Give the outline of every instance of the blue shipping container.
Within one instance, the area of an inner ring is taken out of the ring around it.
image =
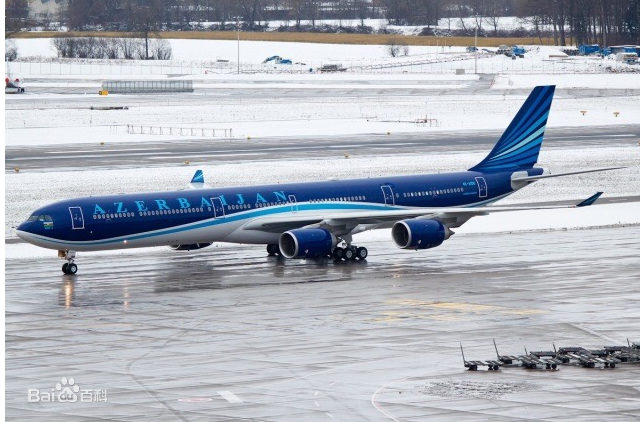
[[[580,55],[584,55],[599,54],[600,52],[600,46],[596,44],[590,45],[584,45],[584,44],[579,46],[579,53]]]

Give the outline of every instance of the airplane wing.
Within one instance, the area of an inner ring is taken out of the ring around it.
[[[339,235],[349,233],[356,227],[360,225],[383,226],[390,223],[394,223],[400,220],[413,218],[438,220],[451,228],[459,227],[474,216],[486,215],[497,212],[506,212],[532,210],[572,208],[592,205],[601,196],[602,192],[597,193],[575,205],[545,206],[498,207],[494,206],[466,208],[460,207],[434,208],[415,208],[403,210],[376,211],[321,214],[294,214],[279,216],[256,218],[243,226],[242,230],[254,230],[272,233],[281,233],[295,228],[323,227]]]

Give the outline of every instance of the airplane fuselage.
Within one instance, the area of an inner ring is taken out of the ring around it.
[[[277,243],[279,234],[252,230],[242,230],[243,226],[254,219],[267,216],[342,213],[369,211],[389,211],[406,209],[479,206],[494,202],[514,192],[511,181],[512,172],[488,173],[467,171],[463,172],[269,185],[186,190],[77,198],[58,202],[34,211],[31,218],[18,228],[18,235],[41,247],[60,250],[89,251],[222,241],[255,244]],[[528,169],[529,175],[542,174],[543,168]]]

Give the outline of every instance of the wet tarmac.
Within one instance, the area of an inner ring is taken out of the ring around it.
[[[239,162],[253,160],[290,160],[307,158],[310,154],[315,158],[342,156],[345,151],[358,156],[388,154],[430,154],[439,152],[489,150],[502,135],[501,131],[463,131],[439,132],[428,134],[421,133],[375,134],[329,136],[255,138],[250,141],[239,139],[220,140],[214,141],[201,139],[158,142],[145,142],[143,147],[140,143],[120,143],[106,147],[96,144],[76,144],[61,150],[59,145],[16,147],[5,147],[5,172],[13,172],[15,167],[27,168],[31,171],[48,171],[72,168],[93,169],[104,168],[153,167],[182,164],[186,160],[194,164],[200,163]],[[625,125],[612,127],[572,127],[547,129],[544,149],[556,148],[635,145],[640,137],[640,125]],[[73,155],[73,161],[62,158]]]
[[[367,243],[371,257],[365,262],[286,261],[267,257],[262,247],[237,246],[178,253],[161,247],[153,252],[79,255],[79,275],[62,276],[59,260],[26,258],[6,261],[6,420],[55,421],[113,420],[144,421],[206,421],[241,420],[272,421],[360,421],[383,420],[413,421],[530,420],[632,421],[640,419],[640,365],[626,364],[610,370],[563,367],[557,371],[511,368],[495,371],[465,372],[459,350],[462,342],[468,359],[487,359],[494,356],[493,337],[504,354],[518,354],[528,350],[575,345],[594,347],[640,340],[640,242],[640,226],[600,229],[454,236],[439,248],[418,252],[399,251],[388,240]],[[65,377],[84,390],[106,390],[106,400],[54,403],[28,403],[28,389],[52,390]]]

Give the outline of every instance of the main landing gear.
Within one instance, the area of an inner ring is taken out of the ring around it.
[[[62,265],[62,273],[69,275],[73,275],[77,273],[78,268],[74,261],[76,255],[76,251],[69,251],[62,250],[58,252],[58,256],[61,258],[66,260],[67,262]]]
[[[358,260],[365,260],[368,255],[368,250],[364,247],[357,247],[354,245],[347,245],[349,246],[342,247],[338,246],[333,250],[332,255],[335,261],[339,261],[343,260],[347,261]]]
[[[281,252],[278,244],[268,244],[267,247],[267,252],[269,256],[281,256]]]

